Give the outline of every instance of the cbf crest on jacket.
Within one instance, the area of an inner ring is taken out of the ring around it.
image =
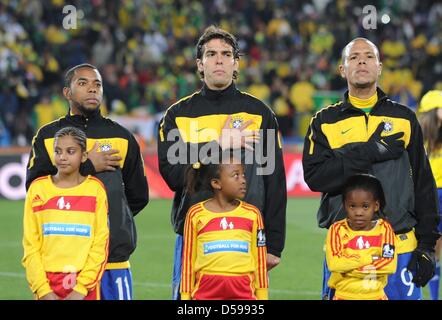
[[[386,205],[384,211],[396,234],[407,233],[414,228],[420,245],[432,248],[439,237],[437,227],[439,219],[435,185],[429,163],[425,153],[421,128],[412,110],[391,100],[378,88],[378,101],[369,114],[352,106],[348,100],[348,91],[343,101],[322,109],[313,117],[305,139],[303,157],[304,179],[312,190],[322,192],[321,203],[317,218],[320,227],[329,228],[331,224],[345,217],[340,193],[345,180],[352,175],[359,173],[371,173],[381,181],[386,197]],[[399,159],[372,163],[369,156],[361,146],[366,143],[382,122],[384,122],[382,137],[402,132],[405,149]]]
[[[286,192],[286,181],[281,144],[279,140],[278,127],[275,115],[264,103],[249,94],[240,92],[233,83],[228,88],[218,91],[209,89],[206,85],[199,91],[190,96],[184,98],[171,106],[166,112],[160,124],[158,144],[159,167],[163,178],[175,193],[172,211],[172,222],[175,232],[179,234],[183,233],[185,217],[188,210],[192,205],[212,197],[209,192],[200,192],[195,195],[191,196],[185,191],[185,172],[188,165],[197,161],[202,161],[198,157],[200,151],[211,146],[215,148],[219,147],[216,140],[220,135],[226,120],[231,117],[229,128],[237,128],[247,121],[253,122],[245,130],[263,130],[263,136],[261,140],[263,154],[274,158],[274,163],[265,165],[275,165],[272,174],[257,175],[257,171],[264,166],[256,161],[249,164],[242,159],[245,164],[245,173],[248,187],[244,201],[254,205],[262,212],[266,229],[268,252],[279,257],[284,247],[285,237],[285,223],[287,197]],[[177,143],[183,145],[186,152],[184,163],[171,163],[170,158],[176,154],[171,152]],[[179,132],[175,139],[171,139],[170,132]],[[275,133],[270,138],[266,135],[267,131]],[[196,159],[191,159],[189,154],[197,154]]]

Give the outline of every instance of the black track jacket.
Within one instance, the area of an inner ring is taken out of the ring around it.
[[[268,252],[279,257],[283,249],[285,240],[286,206],[287,199],[286,190],[286,180],[281,146],[277,134],[267,138],[266,129],[272,129],[276,133],[278,129],[277,121],[272,111],[262,102],[253,96],[239,91],[233,83],[223,91],[211,91],[206,85],[199,91],[178,101],[167,110],[160,124],[158,144],[159,168],[164,179],[168,185],[175,193],[172,210],[172,223],[176,233],[182,234],[186,214],[190,206],[211,196],[210,194],[202,192],[191,197],[185,191],[185,172],[188,164],[201,160],[188,157],[185,163],[173,164],[168,159],[168,151],[180,142],[189,152],[201,150],[202,146],[217,145],[216,140],[229,114],[232,118],[231,126],[234,127],[252,119],[254,123],[246,129],[264,129],[264,136],[260,136],[265,156],[272,152],[275,160],[273,173],[269,175],[257,175],[256,170],[260,165],[254,160],[252,164],[245,164],[245,173],[247,181],[247,191],[244,201],[252,204],[259,208],[263,215],[265,228]],[[172,129],[179,129],[179,136],[168,134],[177,131]]]
[[[434,180],[424,147],[422,131],[414,113],[412,110],[389,99],[381,90],[377,89],[378,101],[368,115],[351,105],[348,99],[348,91],[345,95],[344,101],[322,109],[313,117],[305,139],[303,157],[304,179],[312,190],[322,192],[321,206],[318,212],[318,225],[327,228],[333,223],[345,217],[340,194],[342,185],[349,176],[359,173],[369,173],[374,175],[381,181],[386,198],[386,206],[384,211],[396,234],[407,232],[414,228],[419,245],[432,249],[439,235],[437,229],[439,214],[437,193]],[[381,122],[384,122],[384,134],[389,135],[404,131],[405,152],[399,159],[375,163],[371,163],[358,146],[367,141]]]
[[[57,131],[65,127],[71,126],[81,128],[86,134],[88,151],[97,140],[101,151],[113,149],[118,149],[123,159],[116,171],[108,171],[96,173],[91,161],[87,160],[81,168],[82,175],[92,174],[102,181],[106,189],[108,200],[110,231],[110,238],[108,262],[110,263],[127,261],[136,246],[136,229],[133,217],[146,206],[149,200],[147,180],[144,171],[143,161],[141,157],[139,146],[132,134],[126,129],[117,123],[107,118],[102,117],[98,110],[88,118],[80,115],[67,115],[40,128],[34,138],[26,175],[26,188],[28,188],[32,181],[38,177],[50,174],[54,175],[57,171],[53,161],[53,150],[54,136]]]

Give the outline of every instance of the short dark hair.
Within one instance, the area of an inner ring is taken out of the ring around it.
[[[211,179],[220,179],[221,165],[226,164],[241,163],[240,159],[237,158],[233,150],[228,149],[213,157],[218,160],[211,163],[211,156],[202,159],[198,162],[188,166],[186,170],[185,179],[186,191],[191,195],[203,191],[208,191],[213,192],[211,184]]]
[[[357,174],[349,177],[346,181],[343,188],[342,195],[342,200],[345,204],[345,200],[348,194],[349,193],[355,190],[363,190],[368,192],[372,194],[375,200],[379,201],[380,207],[380,213],[382,214],[383,210],[385,207],[386,203],[384,191],[381,182],[374,176],[370,174]]]
[[[196,54],[197,59],[201,59],[203,55],[203,46],[208,42],[213,39],[222,39],[227,43],[232,46],[233,51],[233,55],[235,59],[239,59],[240,55],[239,46],[235,36],[228,32],[224,30],[213,25],[212,25],[205,29],[201,37],[200,37],[196,46],[197,56]]]
[[[74,127],[66,127],[57,131],[55,135],[54,136],[54,144],[56,140],[57,139],[64,136],[72,136],[74,139],[80,146],[82,152],[86,151],[87,139],[86,135],[81,129]]]
[[[200,37],[196,46],[196,59],[202,59],[204,51],[204,45],[211,40],[215,39],[219,39],[223,40],[232,47],[234,59],[240,59],[240,51],[239,46],[237,40],[234,35],[214,25],[211,25],[205,29],[201,37]],[[233,75],[233,79],[237,79],[237,72],[235,71]],[[199,72],[201,78],[203,78],[205,73]]]
[[[83,63],[75,66],[66,71],[64,79],[64,87],[70,87],[71,82],[74,76],[76,70],[82,68],[90,68],[98,71],[98,68],[91,64],[87,63]]]

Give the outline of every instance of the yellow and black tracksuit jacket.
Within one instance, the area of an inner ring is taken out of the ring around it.
[[[106,188],[109,207],[110,233],[109,255],[107,268],[109,269],[129,267],[128,259],[136,246],[136,230],[134,220],[134,216],[146,206],[149,200],[147,179],[145,175],[143,162],[138,144],[132,134],[126,129],[117,123],[107,118],[102,117],[98,110],[88,117],[69,114],[40,128],[34,138],[26,175],[26,188],[28,188],[32,181],[39,177],[47,175],[54,175],[57,171],[54,160],[54,136],[57,131],[65,127],[72,126],[82,129],[87,134],[87,150],[90,150],[97,141],[101,152],[117,148],[122,159],[116,171],[96,172],[92,163],[89,159],[82,165],[81,170],[82,175],[93,175],[102,181]]]
[[[349,176],[359,173],[372,173],[381,181],[386,197],[386,206],[384,211],[396,234],[407,233],[414,228],[419,245],[432,249],[439,236],[437,229],[439,219],[436,189],[434,180],[424,148],[422,132],[415,115],[412,110],[389,99],[381,90],[377,89],[378,101],[368,115],[350,104],[347,91],[343,101],[322,109],[313,117],[305,139],[303,157],[304,179],[312,190],[322,192],[321,204],[318,213],[318,225],[327,228],[333,223],[345,217],[340,194],[342,185]],[[385,122],[383,136],[403,132],[406,151],[399,159],[386,161],[379,163],[371,163],[364,151],[360,146],[367,141],[381,122]]]
[[[253,158],[253,164],[245,164],[245,172],[248,188],[244,201],[253,204],[262,212],[266,229],[268,252],[279,257],[284,247],[285,237],[285,222],[287,197],[286,192],[286,180],[281,145],[279,139],[277,122],[274,114],[265,104],[253,96],[239,91],[232,82],[229,87],[221,91],[210,90],[206,85],[199,91],[190,96],[183,98],[168,109],[160,123],[158,145],[159,168],[162,176],[170,188],[175,192],[172,211],[172,222],[175,232],[182,235],[186,213],[191,206],[211,197],[211,193],[202,191],[190,197],[185,191],[185,172],[188,164],[201,160],[197,156],[194,160],[191,155],[198,155],[202,148],[219,148],[216,141],[229,115],[231,119],[230,128],[250,120],[254,122],[245,130],[265,130],[260,142],[265,158],[271,151],[275,157],[274,172],[269,175],[257,175],[257,167],[265,167],[264,161],[257,156]],[[266,129],[273,129],[276,134],[271,138],[267,138]],[[177,163],[170,160],[179,156],[183,157],[184,152],[184,160]],[[184,148],[175,148],[180,145]]]

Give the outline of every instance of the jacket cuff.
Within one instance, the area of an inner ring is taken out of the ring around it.
[[[223,150],[220,145],[218,141],[215,140],[205,144],[209,146],[206,148],[210,148],[207,150],[211,150],[211,156],[213,157],[217,156],[222,155],[223,151]]]
[[[421,249],[420,250],[432,253],[435,253],[435,242],[418,241],[417,248],[417,249]]]
[[[281,252],[268,247],[267,248],[267,253],[270,254],[271,254],[280,258],[281,258]]]
[[[88,159],[83,163],[81,164],[80,169],[81,174],[85,176],[89,175],[93,175],[97,173],[93,164],[91,160],[89,159]]]
[[[257,289],[255,290],[255,294],[258,300],[268,300],[268,289],[266,288],[262,289]]]
[[[441,234],[437,232],[427,233],[423,236],[417,232],[415,232],[417,240],[417,248],[434,253],[435,251],[435,246],[438,239],[440,238]]]

